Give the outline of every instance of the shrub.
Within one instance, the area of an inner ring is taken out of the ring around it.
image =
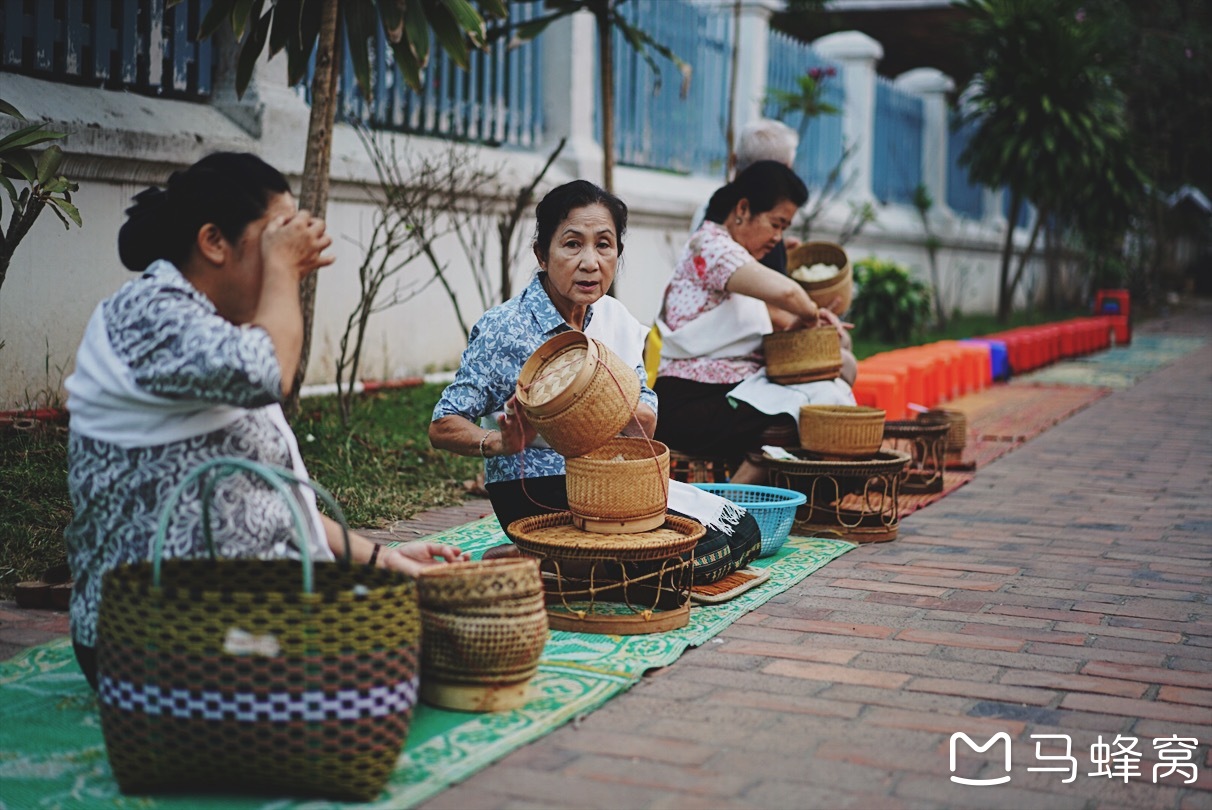
[[[854,263],[854,276],[856,289],[854,302],[849,313],[857,334],[866,339],[873,339],[888,343],[905,343],[926,326],[930,317],[931,289],[927,284],[912,278],[907,268],[894,262],[880,260],[873,257]]]

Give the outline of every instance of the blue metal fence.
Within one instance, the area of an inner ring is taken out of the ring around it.
[[[511,29],[544,14],[543,3],[510,1],[508,20],[489,25],[501,34],[485,51],[472,51],[468,70],[462,70],[434,43],[429,64],[422,73],[423,86],[419,93],[407,87],[395,67],[393,55],[381,28],[371,46],[372,98],[368,101],[357,86],[351,60],[346,55],[338,81],[338,117],[344,120],[358,120],[374,128],[496,145],[535,146],[542,138],[541,50],[537,40],[509,48]],[[309,68],[303,95],[309,95],[312,72]]]
[[[764,101],[763,115],[782,120],[800,133],[800,144],[794,169],[812,190],[820,189],[840,164],[844,153],[841,114],[828,114],[806,119],[799,112],[780,116],[778,105],[768,98]],[[845,106],[843,67],[819,56],[809,45],[779,32],[772,31],[769,39],[767,69],[767,91],[799,92],[798,78],[815,68],[823,70],[834,69],[834,75],[823,78],[821,100],[840,110]]]
[[[613,48],[615,72],[615,139],[618,163],[666,171],[713,175],[723,178],[726,159],[727,98],[733,32],[731,14],[704,8],[682,0],[632,0],[619,8],[629,22],[672,51],[691,68],[691,78],[683,96],[683,76],[673,62],[651,51],[657,70],[632,48],[619,30],[614,31]]]
[[[58,2],[19,0],[0,0],[0,69],[61,82],[85,84],[152,95],[199,99],[209,96],[212,86],[212,47],[210,41],[196,42],[199,26],[211,4],[209,0],[190,0],[166,10],[164,0],[62,0]]]
[[[983,217],[983,201],[984,187],[971,181],[967,169],[960,165],[959,158],[971,140],[974,127],[970,124],[953,119],[948,142],[947,191],[947,205],[954,211],[968,218],[979,219]]]
[[[920,98],[900,90],[884,77],[877,77],[874,123],[872,181],[874,196],[884,202],[912,204],[915,190],[922,181],[922,136],[924,125],[923,103]]]

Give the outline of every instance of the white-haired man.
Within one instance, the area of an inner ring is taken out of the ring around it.
[[[731,164],[732,178],[756,162],[764,160],[773,160],[792,168],[798,147],[799,137],[795,130],[778,120],[759,118],[747,124],[742,128]],[[760,261],[765,265],[785,274],[788,245],[782,241]],[[707,206],[705,201],[696,212],[692,222],[691,232],[696,231],[704,220]],[[786,237],[792,247],[800,241],[793,237]]]

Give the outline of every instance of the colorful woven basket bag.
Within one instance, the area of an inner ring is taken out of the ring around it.
[[[311,486],[345,528],[342,512],[326,491],[286,470],[236,458],[218,458],[198,466],[173,491],[160,518],[150,562],[116,567],[104,577],[98,629],[98,669],[101,724],[112,770],[123,793],[224,790],[367,801],[378,797],[404,746],[417,697],[421,630],[415,582],[396,572],[350,564],[347,529],[345,560],[314,565],[309,556],[304,516],[288,484]],[[263,478],[289,503],[303,560],[216,559],[209,523],[209,503],[217,480],[241,470]],[[202,521],[210,558],[161,560],[169,520],[186,486],[210,474],[202,491]]]

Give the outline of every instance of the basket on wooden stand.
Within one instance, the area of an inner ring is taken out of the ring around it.
[[[600,533],[635,533],[657,528],[665,522],[670,474],[670,453],[664,444],[644,438],[615,437],[583,456],[566,459],[566,482],[568,502],[574,525],[583,530]]]
[[[885,416],[885,410],[862,406],[826,405],[803,405],[800,410],[799,422],[801,447],[815,456],[824,459],[860,459],[872,457],[880,447],[883,439]]]

